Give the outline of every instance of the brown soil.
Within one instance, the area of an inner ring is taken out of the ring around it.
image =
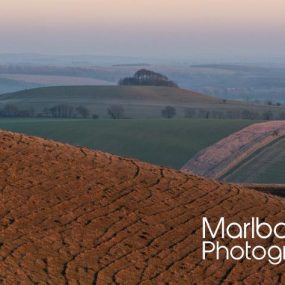
[[[213,221],[222,216],[231,221],[246,221],[254,215],[269,222],[282,222],[285,214],[285,200],[250,190],[224,184],[143,163],[89,150],[7,132],[0,132],[0,188],[2,193],[1,208],[1,247],[0,284],[73,284],[95,284],[99,285],[114,284],[234,284],[285,284],[285,264],[274,266],[265,261],[256,262],[244,261],[237,262],[222,260],[201,260],[201,229],[203,216],[209,217]],[[272,244],[266,240],[263,244],[267,247]],[[236,242],[225,239],[228,245]],[[282,242],[273,241],[277,246]]]

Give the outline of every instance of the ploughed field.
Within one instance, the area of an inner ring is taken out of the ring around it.
[[[208,217],[211,222],[216,222],[222,215],[230,222],[248,222],[253,215],[272,224],[282,221],[285,214],[285,200],[236,186],[232,186],[168,169],[83,148],[75,147],[41,139],[8,132],[0,132],[0,187],[2,196],[1,203],[1,247],[0,280],[1,284],[95,284],[99,285],[114,284],[235,284],[285,284],[285,266],[284,262],[274,266],[265,261],[226,260],[224,255],[217,261],[213,255],[201,261],[202,231],[202,217]],[[225,238],[223,243],[233,246],[241,242]],[[266,248],[272,245],[271,239],[262,241],[262,245]],[[274,240],[275,245],[282,246],[284,242]],[[251,243],[258,245],[261,241],[255,238]]]
[[[194,120],[190,119],[154,120],[63,120],[41,119],[0,119],[0,129],[2,129],[34,135],[63,142],[87,147],[104,151],[123,156],[136,158],[154,164],[167,166],[178,169],[199,151],[215,143],[221,139],[253,123],[253,121],[245,120]]]

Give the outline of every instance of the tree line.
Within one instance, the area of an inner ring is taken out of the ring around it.
[[[259,112],[252,110],[247,109],[225,110],[201,109],[203,108],[185,108],[184,110],[184,114],[185,118],[202,119],[234,119],[257,120],[285,120],[285,112],[273,112],[269,110],[267,111]]]
[[[84,106],[78,106],[76,107],[65,104],[61,104],[44,108],[41,112],[37,112],[32,108],[23,109],[13,104],[6,104],[0,111],[0,117],[16,117],[29,118],[33,117],[54,118],[78,118],[87,119],[89,118],[98,119],[99,115],[90,112],[88,108]],[[193,108],[189,107],[184,109],[184,117],[191,119],[236,119],[259,120],[285,120],[285,111],[279,113],[270,111],[259,112],[247,109],[225,110],[220,110],[200,108]],[[106,114],[112,119],[127,119],[123,105],[114,104],[109,106],[106,110]],[[171,106],[166,106],[161,109],[161,117],[169,119],[177,117],[177,111],[175,107]],[[181,117],[180,113],[178,117]]]
[[[21,108],[13,104],[7,104],[1,109],[0,110],[0,117],[34,117],[67,118],[90,118],[90,114],[89,109],[83,106],[74,107],[69,105],[63,104],[56,105],[52,107],[48,108],[44,108],[41,112],[35,112],[34,108],[26,108],[28,109]]]
[[[98,114],[91,114],[88,108],[81,106],[74,107],[66,104],[61,104],[50,107],[46,107],[40,112],[35,112],[34,108],[30,108],[24,109],[17,106],[13,104],[6,104],[0,111],[0,117],[17,118],[15,117],[28,118],[34,117],[51,118],[79,118],[86,119],[91,118],[96,119],[100,118]],[[111,105],[106,111],[110,118],[115,119],[123,119],[125,116],[125,112],[124,108],[120,105]]]

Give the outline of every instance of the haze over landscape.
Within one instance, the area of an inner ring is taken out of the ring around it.
[[[205,0],[201,1],[191,0],[158,0],[154,1],[122,0],[103,1],[99,0],[53,0],[47,1],[25,0],[1,0],[1,7],[0,30],[1,42],[0,53],[7,53],[83,54],[118,55],[173,59],[177,61],[182,60],[203,61],[208,60],[218,62],[225,61],[236,62],[249,60],[253,62],[272,63],[285,63],[284,47],[285,40],[283,36],[285,25],[285,19],[284,15],[285,3],[281,0],[269,1],[247,0]]]
[[[285,4],[284,0],[74,0],[0,0],[0,200],[0,283],[25,285],[44,284],[54,285],[79,284],[87,285],[194,284],[265,284],[276,285],[285,284],[285,74]]]

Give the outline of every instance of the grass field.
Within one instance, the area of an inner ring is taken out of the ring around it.
[[[255,122],[254,121],[238,120],[192,120],[188,119],[158,120],[74,120],[30,119],[0,119],[0,128],[17,132],[22,132],[30,135],[34,135],[59,141],[105,151],[115,154],[139,159],[145,161],[178,169],[198,152],[204,148],[237,131]]]
[[[62,100],[72,100],[76,101],[95,100],[118,100],[133,101],[146,102],[167,103],[171,102],[176,104],[177,102],[184,103],[220,103],[223,101],[217,98],[192,92],[193,91],[177,88],[149,86],[62,86],[58,87],[48,87],[36,88],[3,95],[0,99],[19,100],[24,100],[28,102],[46,102]]]
[[[51,87],[30,89],[0,96],[0,108],[8,104],[13,104],[22,109],[28,109],[32,107],[38,113],[42,112],[44,108],[49,108],[59,104],[67,104],[74,107],[83,106],[87,107],[92,114],[96,114],[103,118],[108,118],[107,109],[114,104],[119,104],[123,106],[125,111],[125,117],[136,119],[155,118],[161,118],[161,112],[164,107],[168,105],[175,106],[177,113],[177,117],[181,118],[185,117],[185,108],[200,109],[217,112],[221,111],[227,114],[239,113],[246,110],[260,114],[270,110],[278,117],[280,112],[285,112],[285,107],[268,106],[256,105],[252,103],[233,101],[224,101],[221,99],[200,94],[185,89],[164,87],[136,86],[63,86],[61,87]]]
[[[248,159],[243,162],[231,172],[226,176],[226,181],[237,182],[254,183],[281,184],[285,184],[285,137],[271,144],[259,151],[250,156]]]

